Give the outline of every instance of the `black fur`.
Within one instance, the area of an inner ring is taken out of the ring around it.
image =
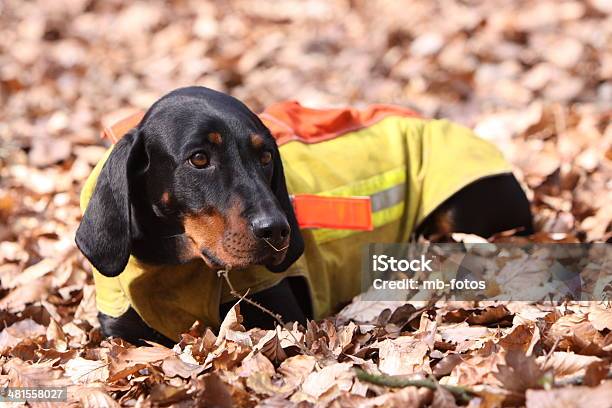
[[[126,265],[131,251],[132,231],[130,196],[133,192],[130,185],[134,174],[138,172],[137,161],[143,148],[141,139],[137,130],[133,130],[127,134],[118,142],[104,166],[98,178],[96,192],[92,197],[76,233],[76,244],[94,266],[102,273],[107,276],[117,276],[123,271]]]
[[[451,227],[452,232],[461,232],[474,234],[484,237],[489,237],[496,233],[517,229],[517,235],[529,235],[533,233],[532,218],[529,201],[515,177],[509,174],[484,178],[465,187],[451,197],[446,201],[423,222],[417,232],[418,235],[433,236],[441,232],[440,223],[444,222]]]

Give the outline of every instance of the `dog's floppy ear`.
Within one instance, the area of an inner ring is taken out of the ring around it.
[[[282,163],[278,149],[275,149],[274,155],[273,174],[271,184],[271,190],[276,197],[286,217],[291,229],[289,246],[285,258],[280,264],[274,265],[265,265],[271,272],[283,272],[289,268],[304,252],[304,243],[295,214],[287,189]]]
[[[132,238],[130,194],[130,181],[143,163],[144,148],[142,138],[138,129],[133,129],[124,136],[114,147],[103,167],[97,179],[96,186],[76,233],[76,244],[83,254],[100,273],[106,276],[113,277],[118,275],[124,270],[130,255]]]

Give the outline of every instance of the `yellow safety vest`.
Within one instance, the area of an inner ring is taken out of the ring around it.
[[[361,289],[361,253],[363,246],[372,243],[406,242],[421,222],[445,200],[467,185],[481,178],[511,172],[511,167],[493,145],[477,137],[467,128],[447,121],[422,119],[398,108],[377,105],[375,115],[359,116],[365,112],[350,109],[321,111],[305,108],[294,102],[286,102],[272,107],[260,116],[278,139],[289,194],[311,194],[331,196],[367,196],[371,197],[373,231],[334,229],[302,229],[306,249],[303,256],[284,273],[272,273],[263,267],[231,271],[230,278],[237,291],[254,293],[271,287],[287,276],[303,276],[309,284],[315,319],[319,319],[335,311],[337,305],[351,300]],[[148,325],[175,341],[197,320],[216,329],[220,325],[219,304],[233,300],[224,281],[200,260],[177,266],[147,265],[131,256],[125,270],[118,277],[108,278],[94,270],[98,310],[110,316],[119,317],[131,305]],[[81,195],[81,209],[85,211],[104,163],[110,152],[110,148],[88,178]],[[318,113],[323,119],[323,124],[316,124]]]

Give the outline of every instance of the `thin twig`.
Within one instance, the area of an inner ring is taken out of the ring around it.
[[[77,381],[89,375],[94,372],[103,368],[109,367],[111,363],[110,362],[109,363],[105,363],[105,364],[94,368],[77,377],[75,380],[76,381]]]
[[[544,364],[546,364],[550,358],[557,347],[561,339],[561,337],[557,337],[553,345],[547,354],[545,358]]]
[[[445,385],[429,379],[407,379],[399,376],[377,375],[368,373],[360,369],[356,369],[357,376],[359,380],[378,385],[394,388],[402,388],[410,386],[421,387],[436,390],[437,387],[441,387],[450,392],[462,402],[467,402],[471,399],[474,392],[468,388],[459,386]]]
[[[218,275],[224,278],[230,290],[230,294],[236,298],[243,300],[248,303],[258,308],[267,314],[274,318],[277,323],[284,327],[284,323],[281,316],[271,311],[267,308],[257,302],[245,297],[248,295],[249,290],[243,295],[236,291],[229,279],[228,273],[227,269],[218,271]]]
[[[218,270],[218,276],[223,277],[228,286],[230,290],[230,294],[239,300],[243,300],[248,303],[259,309],[265,313],[269,315],[283,328],[285,328],[285,323],[282,319],[280,315],[273,312],[267,308],[257,302],[250,299],[246,297],[249,291],[249,290],[243,295],[236,291],[229,278],[228,270]],[[299,347],[302,352],[307,355],[314,355],[301,344],[295,336],[292,331],[287,329],[287,331],[294,341],[297,347]]]

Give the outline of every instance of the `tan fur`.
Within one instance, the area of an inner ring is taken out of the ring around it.
[[[217,132],[212,132],[208,134],[208,138],[210,142],[216,144],[216,145],[220,145],[222,142],[222,136]]]
[[[257,134],[252,134],[250,138],[252,146],[257,149],[264,145],[264,140],[262,136]]]
[[[455,224],[453,214],[451,210],[446,210],[444,211],[436,212],[435,217],[436,234],[443,236],[447,236],[454,232],[455,232]]]
[[[162,194],[161,199],[161,203],[165,205],[168,205],[170,202],[170,194],[168,191],[164,191]]]
[[[193,214],[185,217],[183,221],[186,235],[192,243],[192,247],[185,250],[194,256],[199,258],[202,248],[228,265],[234,268],[246,267],[254,262],[260,254],[261,244],[253,235],[246,220],[240,215],[241,209],[240,205],[233,204],[225,217],[218,212]]]

